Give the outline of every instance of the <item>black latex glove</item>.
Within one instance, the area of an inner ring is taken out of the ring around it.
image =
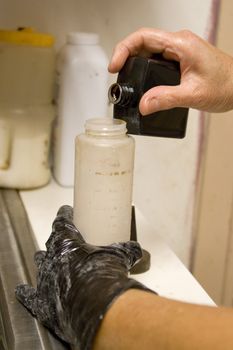
[[[46,326],[56,333],[60,338],[82,350],[87,350],[91,349],[96,332],[106,311],[115,298],[130,288],[147,290],[147,288],[135,280],[128,278],[128,270],[142,257],[142,252],[138,243],[132,241],[101,247],[94,246],[86,243],[78,230],[73,223],[73,209],[68,206],[61,207],[53,224],[52,232],[46,244],[47,251],[40,251],[35,254],[35,262],[38,268],[37,289],[27,285],[20,285],[16,287],[16,296],[23,305]]]

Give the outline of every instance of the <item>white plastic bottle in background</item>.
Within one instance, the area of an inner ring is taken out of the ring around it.
[[[87,120],[85,127],[85,133],[78,136],[76,140],[74,203],[74,222],[83,235],[87,242],[98,245],[106,245],[115,242],[130,240],[132,194],[134,158],[134,139],[126,134],[126,123],[121,120],[109,118]]]
[[[86,120],[92,118],[106,116],[108,103],[107,99],[108,79],[108,73],[107,69],[108,61],[106,56],[103,50],[99,44],[99,38],[97,34],[91,33],[83,33],[75,32],[67,35],[67,43],[61,50],[58,56],[57,65],[57,82],[58,86],[57,103],[57,119],[55,124],[53,145],[54,149],[54,159],[53,170],[55,178],[60,185],[67,186],[74,186],[74,172],[75,138],[78,134],[84,132],[84,125]]]
[[[54,38],[50,35],[43,33],[37,32],[30,28],[21,28],[18,30],[0,30],[0,187],[4,187],[22,189],[29,189],[45,185],[50,180],[50,168],[48,163],[51,129],[55,113],[52,103],[54,89],[55,67],[55,54],[53,46]]]

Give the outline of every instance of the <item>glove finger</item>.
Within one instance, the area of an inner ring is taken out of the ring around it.
[[[109,247],[113,247],[118,249],[118,251],[124,254],[124,256],[127,268],[129,269],[133,267],[137,261],[139,261],[142,257],[142,251],[141,247],[139,243],[134,241],[130,241],[126,242],[123,242],[115,244],[113,244]]]
[[[73,209],[71,206],[65,205],[58,210],[57,216],[53,224],[53,228],[56,233],[60,233],[64,235],[64,232],[67,239],[68,237],[70,234],[70,238],[74,238],[79,239],[80,243],[84,243],[85,242],[81,234],[74,224],[73,221]]]
[[[71,206],[67,205],[64,205],[60,207],[57,213],[57,214],[56,218],[60,218],[60,217],[72,222],[73,222],[73,208]]]
[[[41,266],[46,256],[46,251],[45,251],[39,250],[41,251],[37,251],[34,256],[34,261],[38,269],[40,269]]]
[[[36,295],[37,297],[36,290],[36,289],[28,285],[18,285],[15,290],[15,294],[18,300],[35,316],[37,316],[37,300]]]
[[[84,239],[79,231],[73,223],[73,210],[71,206],[65,205],[59,209],[56,217],[53,223],[52,229],[53,227],[52,233],[49,238],[46,244],[48,250],[51,246],[53,249],[54,245],[55,244],[59,244],[58,245],[65,240],[71,240],[75,241],[79,245],[85,243]]]

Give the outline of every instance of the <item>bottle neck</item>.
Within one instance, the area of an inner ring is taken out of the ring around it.
[[[135,99],[135,92],[133,87],[127,84],[123,84],[115,83],[111,85],[108,92],[108,96],[109,102],[115,105],[126,106],[128,106],[133,104]]]
[[[76,32],[71,32],[67,34],[66,40],[68,44],[73,45],[87,46],[98,45],[99,43],[99,38],[98,34],[94,33]]]
[[[123,136],[125,135],[127,131],[126,126],[126,122],[122,120],[118,119],[110,118],[100,118],[96,119],[90,119],[86,121],[85,126],[85,133],[88,135],[98,137],[118,137]]]

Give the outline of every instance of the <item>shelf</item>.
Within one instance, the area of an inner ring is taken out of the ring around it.
[[[162,238],[155,232],[153,228],[149,226],[142,214],[136,209],[136,216],[137,234],[138,240],[144,249],[150,252],[151,256],[151,267],[149,271],[139,275],[132,276],[163,296],[179,300],[196,303],[214,305],[214,303],[208,295],[196,280],[169,247],[164,243]],[[73,199],[73,189],[59,186],[55,181],[51,180],[49,184],[42,188],[30,191],[21,191],[20,194],[23,202],[37,242],[40,249],[44,249],[44,245],[50,234],[52,223],[60,206],[65,204],[72,205]]]

